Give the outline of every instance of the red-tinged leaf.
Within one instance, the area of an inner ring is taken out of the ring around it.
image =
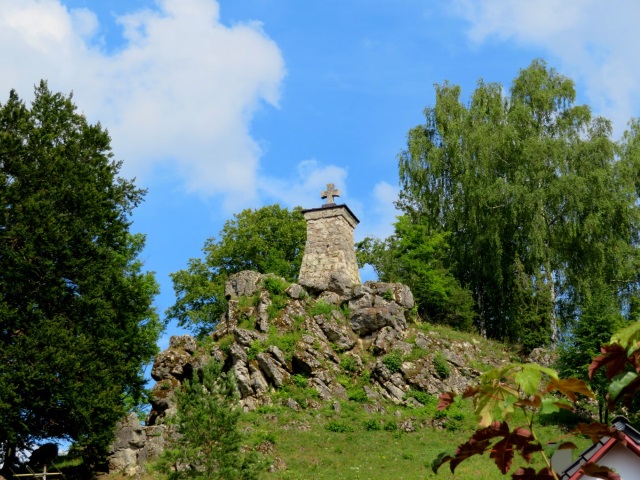
[[[452,460],[455,457],[453,457],[445,452],[441,452],[436,459],[434,459],[431,465],[432,470],[436,475],[438,470],[444,463],[445,463]]]
[[[627,361],[627,352],[619,343],[615,343],[606,345],[601,348],[602,355],[595,357],[589,367],[589,378],[592,379],[596,371],[606,365],[606,376],[608,380],[610,380],[619,373],[624,372]]]
[[[478,393],[480,389],[476,386],[468,386],[462,394],[462,399],[464,399],[469,398],[474,396]]]
[[[627,444],[625,435],[614,427],[596,422],[588,424],[580,423],[576,426],[575,432],[578,433],[589,436],[593,443],[595,443],[600,440],[600,438],[604,436],[614,438],[621,442],[624,446]]]
[[[537,442],[529,442],[521,449],[520,453],[523,459],[528,463],[530,463],[532,459],[532,454],[543,450],[541,444]]]
[[[479,439],[491,438],[502,435],[503,439],[496,443],[491,450],[490,458],[494,460],[500,471],[504,474],[508,472],[511,466],[516,450],[522,453],[524,450],[534,438],[530,431],[520,427],[510,433],[508,425],[504,422],[498,426],[495,421],[492,426],[477,432],[472,439],[474,439],[477,434]]]
[[[580,471],[586,475],[597,478],[601,479],[610,480],[621,480],[620,475],[608,467],[596,464],[592,462],[588,462],[581,466]]]
[[[526,406],[534,408],[539,408],[541,404],[541,397],[538,395],[534,395],[527,399],[522,399],[518,400],[515,404],[516,406],[521,407]]]
[[[577,401],[576,393],[579,393],[591,398],[596,398],[586,383],[582,380],[573,378],[559,380],[551,379],[543,393],[551,392],[557,390],[563,394],[573,402]]]
[[[512,475],[512,479],[517,480],[557,480],[557,478],[552,471],[552,470],[547,467],[542,468],[539,472],[536,473],[534,468],[527,467],[525,468],[520,468]]]
[[[458,446],[455,454],[455,458],[450,461],[450,469],[453,474],[455,469],[461,462],[470,457],[476,455],[481,455],[489,449],[490,444],[489,440],[478,442],[471,440],[467,442]]]
[[[486,440],[490,440],[496,437],[504,437],[508,435],[510,430],[508,424],[504,422],[495,421],[489,426],[485,428],[477,430],[471,437],[470,442],[478,442]]]
[[[513,445],[508,438],[504,438],[493,446],[490,456],[495,462],[497,466],[503,475],[509,471],[515,454]]]
[[[439,402],[437,406],[437,410],[439,411],[443,410],[447,408],[452,404],[453,404],[455,400],[456,394],[452,392],[445,392],[439,396]]]

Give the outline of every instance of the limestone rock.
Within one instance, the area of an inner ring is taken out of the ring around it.
[[[274,345],[270,345],[267,350],[275,360],[279,363],[281,367],[286,367],[287,364],[286,359],[284,354],[278,347]]]
[[[151,373],[152,378],[157,381],[168,379],[173,377],[181,379],[189,376],[192,370],[191,363],[192,356],[187,352],[181,349],[170,348],[156,355]]]
[[[542,366],[547,367],[552,367],[556,361],[558,356],[557,352],[543,347],[539,347],[533,349],[526,360],[531,363],[536,363]]]
[[[285,291],[285,292],[290,298],[295,299],[297,300],[302,299],[307,296],[306,292],[303,287],[298,284],[293,284],[289,285]]]
[[[389,326],[385,326],[380,329],[378,334],[373,344],[373,353],[376,355],[383,355],[391,352],[393,346],[400,336],[398,331],[394,329]]]
[[[225,285],[225,297],[229,299],[242,296],[252,296],[259,290],[262,279],[263,276],[257,272],[253,271],[243,271],[238,273],[237,273],[230,276]]]
[[[337,311],[333,311],[330,316],[330,319],[326,319],[324,315],[319,315],[314,318],[315,322],[319,325],[329,342],[333,343],[336,347],[342,351],[350,350],[355,346],[356,341],[351,331],[344,323],[345,321],[341,314]]]
[[[302,372],[308,375],[314,375],[319,370],[323,369],[323,364],[317,359],[321,356],[319,353],[311,348],[306,349],[298,349],[294,352],[292,360],[292,367],[294,371]]]
[[[254,395],[254,392],[252,386],[251,376],[247,367],[246,363],[242,361],[238,361],[233,365],[232,370],[236,378],[237,387],[240,392],[241,398],[245,398]]]
[[[195,340],[192,336],[188,335],[183,335],[179,336],[171,336],[169,346],[170,348],[181,349],[191,354],[195,353],[197,349],[197,345]]]
[[[256,394],[260,394],[264,393],[268,391],[268,384],[265,378],[260,369],[249,363],[249,369],[251,381],[251,386],[256,393]]]
[[[377,331],[386,326],[399,330],[406,330],[406,322],[403,315],[400,314],[397,304],[392,302],[378,307],[362,308],[354,311],[350,318],[351,327],[356,334],[360,336],[364,336]]]
[[[229,356],[231,360],[231,364],[234,365],[238,363],[245,363],[249,360],[247,354],[245,351],[239,344],[232,344],[229,348]]]
[[[330,305],[338,306],[342,302],[342,297],[338,293],[329,291],[324,291],[319,295],[318,300]]]
[[[348,306],[351,311],[356,310],[364,308],[368,308],[373,306],[373,297],[369,292],[364,292],[360,295],[356,296],[352,298],[348,301]]]
[[[267,378],[277,387],[281,387],[290,380],[290,374],[279,366],[277,362],[269,355],[264,353],[259,353],[256,357],[257,362]]]
[[[258,319],[256,323],[258,329],[262,332],[268,332],[269,328],[269,308],[272,303],[269,294],[266,290],[262,290],[260,293],[258,306],[257,311]]]
[[[294,399],[292,398],[288,398],[285,403],[286,406],[292,410],[296,411],[300,411],[301,407],[299,403]]]
[[[335,293],[342,297],[347,297],[351,295],[354,285],[353,278],[348,275],[346,271],[333,271],[330,275],[327,287],[328,291]]]
[[[236,328],[233,332],[234,337],[237,343],[243,346],[247,347],[251,345],[251,343],[257,340],[260,341],[264,340],[265,336],[251,330]]]

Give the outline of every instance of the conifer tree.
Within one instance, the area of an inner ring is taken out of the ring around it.
[[[163,453],[158,464],[159,470],[167,473],[170,480],[190,479],[215,480],[256,480],[262,465],[253,452],[245,453],[241,451],[243,436],[238,428],[240,413],[235,381],[232,375],[222,373],[222,364],[211,360],[199,372],[195,372],[192,380],[185,381],[184,390],[176,392],[177,398],[177,412],[171,422],[175,427],[175,436]]]
[[[153,275],[143,271],[138,256],[144,244],[144,236],[129,233],[131,211],[142,199],[144,193],[131,182],[117,177],[122,162],[113,161],[108,133],[98,124],[93,126],[79,113],[69,97],[49,91],[46,82],[40,82],[30,108],[12,91],[5,105],[0,105],[0,461],[6,470],[14,463],[16,452],[42,439],[66,439],[76,443],[89,463],[95,463],[106,453],[116,423],[126,412],[126,399],[135,404],[142,399],[145,383],[142,367],[157,352],[156,341],[161,329],[151,302],[158,289]]]

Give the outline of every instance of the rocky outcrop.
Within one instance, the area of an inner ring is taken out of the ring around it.
[[[158,457],[164,448],[164,443],[167,427],[163,425],[155,426],[142,426],[136,415],[132,413],[118,424],[116,428],[116,438],[111,447],[108,466],[110,471],[132,476],[138,475],[144,472],[144,465],[150,460]]]
[[[110,461],[111,470],[136,473],[141,461],[153,457],[161,450],[167,431],[165,421],[175,410],[175,391],[206,362],[213,358],[223,363],[225,371],[232,371],[236,378],[241,407],[248,411],[273,403],[271,393],[295,382],[304,382],[307,388],[314,389],[321,401],[334,403],[354,395],[369,399],[365,407],[373,412],[384,409],[383,402],[416,406],[417,401],[406,394],[414,390],[436,393],[446,391],[461,391],[480,373],[467,366],[469,357],[478,347],[469,343],[442,342],[437,336],[414,328],[414,299],[408,287],[395,283],[369,282],[354,287],[335,278],[331,291],[310,292],[298,284],[286,285],[283,279],[265,283],[267,276],[252,272],[241,272],[230,277],[225,288],[230,307],[211,334],[212,343],[204,350],[189,336],[171,337],[169,348],[156,356],[151,375],[157,381],[152,391],[151,411],[144,427],[133,416],[121,423]],[[316,399],[305,402],[280,396],[282,404],[294,410],[322,405]],[[355,379],[366,372],[369,380],[354,393],[352,385],[344,383],[345,373]],[[277,284],[287,286],[269,291],[267,285]]]

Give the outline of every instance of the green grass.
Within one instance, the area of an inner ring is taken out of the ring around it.
[[[268,431],[273,433],[277,439],[275,455],[284,459],[287,464],[286,471],[263,474],[260,478],[264,480],[273,479],[285,480],[304,479],[336,479],[353,480],[360,479],[381,480],[390,478],[399,479],[500,479],[509,478],[502,475],[487,455],[466,460],[456,468],[455,476],[450,473],[448,465],[443,466],[437,476],[431,470],[431,461],[444,451],[453,452],[457,445],[467,440],[476,427],[470,403],[465,403],[445,414],[457,422],[457,429],[438,429],[428,425],[408,434],[398,430],[398,425],[404,421],[413,418],[415,423],[427,423],[434,418],[435,407],[430,405],[419,411],[387,405],[387,414],[367,414],[362,407],[351,402],[343,402],[343,409],[340,414],[328,408],[319,411],[308,410],[295,413],[284,408],[276,419],[266,419],[262,414],[248,414],[256,431]],[[543,441],[555,439],[562,435],[557,427],[546,426],[537,428],[537,433]],[[310,431],[298,430],[290,427],[294,421],[311,426]],[[543,467],[543,459],[538,455],[534,455],[534,461],[529,465],[539,469]],[[518,456],[510,473],[526,463]],[[585,448],[589,440],[579,440],[579,448]],[[519,425],[524,419],[515,417],[513,426]],[[400,417],[396,416],[395,411],[400,411]]]
[[[349,399],[340,401],[341,412],[335,411],[331,402],[323,403],[321,408],[315,410],[309,400],[319,401],[316,390],[308,386],[308,377],[299,374],[293,375],[291,383],[271,394],[272,404],[242,415],[241,430],[249,435],[245,444],[251,447],[268,440],[275,445],[275,456],[283,459],[287,465],[286,470],[260,475],[261,480],[334,479],[338,480],[437,479],[503,479],[511,477],[502,475],[487,454],[466,460],[458,466],[454,476],[449,470],[449,465],[445,464],[436,476],[431,470],[431,462],[442,452],[453,453],[458,445],[466,441],[478,427],[470,400],[461,402],[444,411],[437,411],[438,397],[415,389],[407,393],[425,406],[413,409],[384,402],[384,413],[367,413],[364,407],[369,402],[362,387],[370,382],[370,374],[366,367],[359,373],[355,359],[343,354],[340,359],[341,372],[336,379],[346,388]],[[477,346],[480,352],[474,354],[474,368],[484,371],[493,364],[508,361],[514,356],[507,346],[442,326],[423,323],[416,327],[445,347],[455,343],[469,342]],[[272,344],[277,345],[289,358],[304,329],[304,317],[295,318],[293,331],[284,333],[272,327],[264,343],[258,342],[249,349],[256,354]],[[536,432],[542,442],[564,440],[566,431],[577,420],[563,411],[558,414],[545,417]],[[402,360],[415,360],[433,355],[436,368],[440,362],[441,377],[445,377],[450,366],[440,354],[414,346],[413,352],[403,358],[400,352],[392,352],[382,359],[391,370],[399,370]],[[509,424],[512,429],[527,424],[521,413],[517,413]],[[289,398],[296,400],[302,408],[296,412],[282,404]],[[329,313],[336,307],[319,302],[314,312]],[[408,420],[413,421],[417,431],[406,433],[400,428]],[[541,456],[535,453],[532,466],[538,470],[544,465]],[[590,440],[570,438],[582,450],[590,444]],[[365,366],[375,360],[370,353],[360,352]],[[509,475],[525,462],[517,456]],[[160,476],[143,476],[142,480],[166,480]],[[222,338],[220,344],[226,344],[231,339]],[[122,477],[110,476],[110,480],[118,480]],[[407,341],[414,343],[415,334]]]

